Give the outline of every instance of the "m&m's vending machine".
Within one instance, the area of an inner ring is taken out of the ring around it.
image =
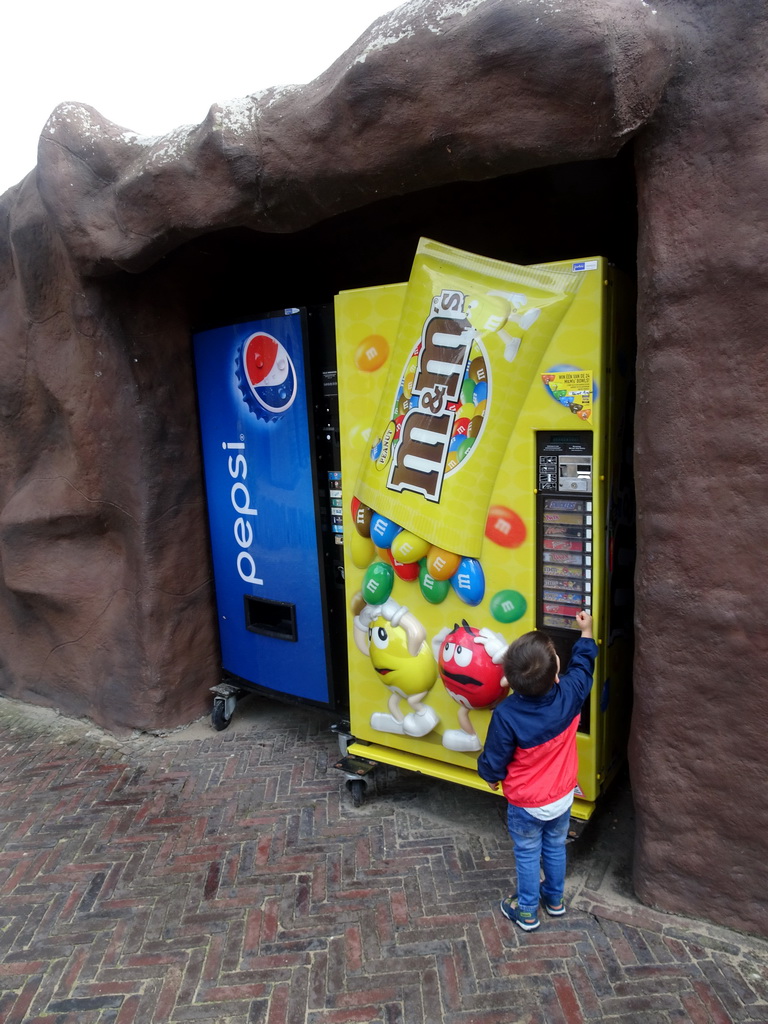
[[[346,760],[364,793],[368,768],[380,761],[490,792],[475,770],[493,708],[507,693],[495,655],[520,634],[539,627],[552,635],[564,669],[579,631],[574,617],[581,608],[592,613],[599,650],[594,688],[583,709],[578,732],[580,774],[572,816],[586,820],[623,759],[629,713],[631,650],[631,558],[632,488],[623,450],[629,427],[632,360],[621,333],[622,314],[631,312],[623,281],[603,257],[530,267],[490,260],[422,238],[407,283],[340,292],[335,303],[344,504],[343,508],[351,742]]]
[[[290,308],[247,321],[197,332],[193,336],[201,437],[223,675],[222,682],[214,687],[213,724],[219,730],[229,724],[238,696],[253,690],[346,713],[347,673],[343,619],[344,597],[338,404],[332,310]]]

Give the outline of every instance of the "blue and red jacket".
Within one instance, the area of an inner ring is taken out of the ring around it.
[[[594,664],[598,649],[594,639],[581,637],[574,645],[567,670],[544,696],[529,697],[513,692],[493,710],[484,747],[477,764],[478,773],[487,783],[501,782],[503,793],[509,803],[522,807],[541,807],[559,800],[576,787],[578,764],[576,736],[582,706],[592,687]]]

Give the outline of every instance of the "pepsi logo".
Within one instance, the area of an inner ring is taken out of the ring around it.
[[[284,346],[274,337],[264,332],[256,332],[248,337],[243,344],[237,367],[240,380],[240,389],[248,406],[261,418],[271,420],[278,418],[293,404],[297,391],[296,372],[292,361]]]

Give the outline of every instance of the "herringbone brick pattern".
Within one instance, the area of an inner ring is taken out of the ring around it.
[[[236,1024],[574,1024],[596,1021],[711,1024],[768,1021],[768,943],[649,911],[603,884],[618,848],[607,817],[603,839],[574,850],[569,914],[525,935],[499,915],[496,904],[508,890],[512,860],[499,800],[448,784],[380,766],[367,801],[356,809],[334,764],[339,749],[323,714],[250,698],[228,731],[215,734],[206,723],[164,736],[117,740],[87,726],[0,699],[0,1020],[6,1024],[205,1022]]]

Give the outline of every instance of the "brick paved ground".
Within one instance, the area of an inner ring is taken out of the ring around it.
[[[323,714],[248,698],[229,730],[216,734],[206,722],[165,736],[116,739],[86,725],[0,699],[0,1020],[5,1024],[208,1022],[227,1024],[573,1024],[594,1021],[713,1024],[768,1021],[768,943],[642,908],[627,887],[631,802],[622,786],[571,851],[570,914],[526,935],[498,915],[497,902],[508,890],[512,856],[497,798],[389,768],[376,769],[374,791],[358,810],[333,764],[339,749]]]

